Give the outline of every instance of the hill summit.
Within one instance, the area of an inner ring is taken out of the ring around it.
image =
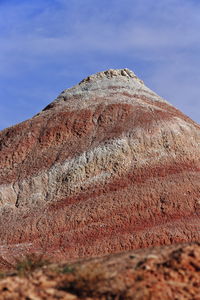
[[[200,128],[197,124],[151,90],[131,71],[127,69],[104,71],[88,77],[75,86],[64,91],[42,111],[32,118],[24,122],[0,132],[0,241],[2,264],[16,256],[30,252],[44,253],[55,260],[66,258],[71,259],[108,254],[137,248],[197,240],[200,236],[200,225],[199,216],[200,200],[199,196],[200,188]]]

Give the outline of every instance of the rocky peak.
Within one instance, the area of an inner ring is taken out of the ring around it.
[[[106,79],[116,78],[120,80],[121,78],[122,77],[128,79],[132,78],[139,82],[143,84],[144,82],[137,77],[134,72],[128,69],[129,68],[126,68],[122,69],[110,69],[105,71],[99,72],[90,76],[89,76],[81,81],[79,84],[82,84],[88,82],[95,81],[99,80]]]
[[[83,107],[87,107],[91,105],[99,105],[103,98],[103,102],[122,102],[126,103],[130,101],[134,103],[134,102],[138,101],[138,98],[146,97],[151,98],[152,101],[168,103],[164,99],[160,97],[154,92],[145,85],[143,81],[136,76],[135,73],[127,68],[122,69],[111,69],[104,71],[91,75],[84,79],[78,84],[72,87],[65,90],[51,103],[44,109],[45,111],[51,108],[63,108],[63,105],[69,109],[75,109]]]

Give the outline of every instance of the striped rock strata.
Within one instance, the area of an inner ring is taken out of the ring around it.
[[[92,75],[75,86],[62,92],[59,97],[38,114],[29,120],[0,132],[0,251],[3,260],[12,256],[31,251],[44,252],[56,259],[66,258],[71,259],[79,257],[102,255],[141,247],[187,241],[197,240],[200,236],[199,208],[200,207],[200,127],[194,122],[148,88],[144,84],[131,70],[110,70]]]

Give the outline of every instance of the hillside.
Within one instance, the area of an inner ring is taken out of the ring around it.
[[[30,253],[45,254],[51,261],[70,260],[86,257],[98,256],[146,247],[199,240],[200,174],[200,126],[194,122],[152,91],[129,69],[104,71],[88,77],[75,86],[64,91],[40,113],[24,122],[0,132],[0,235],[1,263],[2,267],[13,262],[14,258]]]

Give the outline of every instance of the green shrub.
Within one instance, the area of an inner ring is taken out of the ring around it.
[[[19,275],[27,275],[31,273],[35,270],[39,268],[49,264],[48,260],[44,259],[43,260],[43,255],[29,254],[30,255],[26,255],[23,259],[17,259],[16,262],[16,269]]]

